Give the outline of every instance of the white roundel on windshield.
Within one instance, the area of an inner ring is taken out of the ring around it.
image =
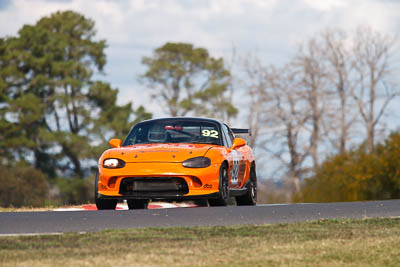
[[[231,153],[233,162],[233,165],[231,171],[231,183],[233,184],[237,184],[238,182],[239,164],[239,153],[237,151],[233,150]]]

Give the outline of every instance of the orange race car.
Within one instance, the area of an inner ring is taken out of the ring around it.
[[[99,159],[95,185],[95,201],[98,209],[115,209],[118,201],[126,198],[129,209],[146,209],[150,200],[207,200],[210,206],[226,206],[229,198],[235,196],[237,205],[255,205],[257,194],[257,181],[255,160],[251,149],[243,138],[235,138],[235,133],[248,133],[248,129],[231,129],[225,124],[213,119],[195,118],[165,118],[144,121],[137,124],[133,127],[124,142],[118,139],[112,139],[109,143],[113,148],[106,150]]]

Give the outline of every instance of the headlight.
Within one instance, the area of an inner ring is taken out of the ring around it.
[[[106,168],[121,168],[125,166],[125,162],[122,160],[121,159],[109,158],[110,159],[105,159],[103,163],[103,167]]]
[[[207,167],[211,165],[211,161],[209,158],[205,157],[194,157],[196,158],[192,158],[185,160],[182,164],[183,166],[189,168],[203,168]]]

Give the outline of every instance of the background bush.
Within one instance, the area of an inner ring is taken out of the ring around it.
[[[364,144],[354,150],[337,155],[327,159],[317,170],[314,176],[306,180],[299,195],[295,197],[295,201],[314,202],[356,201],[369,200],[400,199],[400,133],[392,133],[383,143],[376,146],[371,152],[367,152]]]
[[[8,207],[12,206],[16,207],[27,206],[38,207],[44,205],[48,198],[48,193],[49,187],[47,181],[47,177],[40,171],[34,168],[21,163],[13,167],[0,166],[0,206],[4,207]]]
[[[66,178],[48,179],[44,173],[26,164],[20,163],[14,166],[0,166],[0,195],[0,207],[42,207],[48,205],[56,206],[61,205],[78,205],[93,202],[94,188],[94,176],[85,179],[79,178]]]
[[[53,196],[53,200],[58,204],[63,205],[75,205],[88,203],[93,202],[94,188],[94,178],[95,177],[91,176],[85,179],[77,178],[58,178],[54,186],[56,189],[57,193]]]

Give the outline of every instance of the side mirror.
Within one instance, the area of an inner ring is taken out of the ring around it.
[[[109,145],[112,147],[117,148],[121,147],[122,141],[119,139],[112,139],[109,141]]]
[[[235,138],[233,142],[233,144],[231,148],[231,150],[234,150],[235,149],[246,145],[246,141],[244,139],[240,138]]]

